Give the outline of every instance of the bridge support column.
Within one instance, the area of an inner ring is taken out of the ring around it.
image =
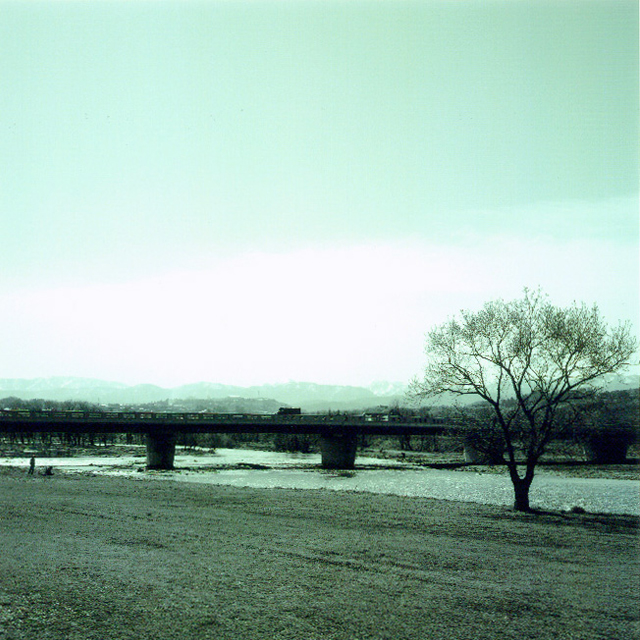
[[[174,461],[176,438],[175,433],[164,431],[148,432],[146,435],[146,453],[147,469],[151,469],[170,470],[174,468]]]
[[[585,457],[587,461],[603,464],[612,464],[623,463],[626,461],[628,448],[631,438],[626,434],[604,433],[593,433],[583,443]]]
[[[357,446],[357,436],[352,434],[332,434],[330,435],[322,435],[321,442],[322,467],[326,469],[353,469],[355,465],[356,452]]]
[[[475,444],[465,440],[464,445],[463,454],[465,463],[476,464],[488,464],[488,457],[486,453],[481,451],[473,445]]]
[[[483,442],[476,436],[473,435],[464,439],[463,446],[464,463],[477,464],[499,465],[504,463],[505,446],[502,441],[496,440]]]

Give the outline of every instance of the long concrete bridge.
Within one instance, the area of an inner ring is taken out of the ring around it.
[[[147,469],[172,469],[174,464],[176,436],[181,433],[261,433],[316,434],[320,436],[323,468],[350,469],[355,465],[358,434],[385,435],[431,435],[443,433],[445,425],[432,420],[426,421],[421,418],[370,414],[356,415],[281,414],[244,414],[145,412],[131,411],[114,412],[87,411],[52,411],[0,410],[0,432],[59,433],[142,433],[146,435]]]

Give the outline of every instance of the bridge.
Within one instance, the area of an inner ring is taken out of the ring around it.
[[[147,469],[173,469],[177,434],[188,433],[261,433],[316,434],[320,436],[322,467],[334,469],[353,469],[355,464],[358,434],[382,435],[433,435],[442,433],[446,426],[434,419],[426,420],[420,417],[404,417],[384,414],[342,415],[302,414],[298,413],[258,414],[186,413],[124,411],[120,412],[98,411],[58,411],[0,410],[0,433],[141,433],[146,435],[146,449]]]

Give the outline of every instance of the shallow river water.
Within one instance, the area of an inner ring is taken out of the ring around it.
[[[406,463],[362,457],[357,458],[355,471],[328,471],[320,469],[320,454],[292,454],[234,449],[218,449],[215,454],[190,455],[184,452],[177,452],[174,471],[140,473],[144,468],[144,456],[51,458],[38,458],[37,469],[49,466],[70,471],[90,471],[95,473],[143,478],[153,477],[188,482],[262,488],[326,489],[426,497],[510,506],[513,501],[513,491],[507,473],[489,471],[481,473],[464,470],[444,470],[419,467]],[[590,512],[640,515],[640,481],[631,479],[586,478],[569,477],[545,470],[539,470],[532,486],[530,496],[532,508],[559,510],[567,510],[577,506]],[[0,459],[0,465],[28,466],[28,459]]]

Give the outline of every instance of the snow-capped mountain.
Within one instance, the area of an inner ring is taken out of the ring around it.
[[[366,387],[377,396],[404,396],[407,391],[407,384],[399,382],[380,381],[376,381]]]
[[[306,382],[292,382],[245,387],[207,382],[201,382],[169,388],[148,384],[131,385],[95,379],[71,377],[53,377],[29,379],[0,379],[0,398],[17,397],[23,399],[73,400],[107,404],[123,404],[132,405],[163,401],[172,402],[191,399],[212,400],[234,398],[272,400],[283,405],[298,406],[307,411],[346,410],[358,410],[383,405],[406,404],[407,385],[396,382],[378,381],[366,387],[321,384]],[[605,389],[610,390],[640,389],[640,377],[635,373],[605,378]]]
[[[330,385],[302,382],[293,382],[246,387],[207,382],[194,383],[172,388],[166,388],[150,384],[131,385],[88,378],[55,377],[31,379],[0,379],[0,399],[12,396],[24,399],[72,400],[108,404],[140,404],[167,400],[172,401],[183,399],[201,399],[205,400],[235,397],[251,399],[272,399],[284,405],[299,406],[308,411],[361,409],[382,404],[390,404],[403,401],[404,386],[397,383],[377,383],[370,388],[352,386]]]

